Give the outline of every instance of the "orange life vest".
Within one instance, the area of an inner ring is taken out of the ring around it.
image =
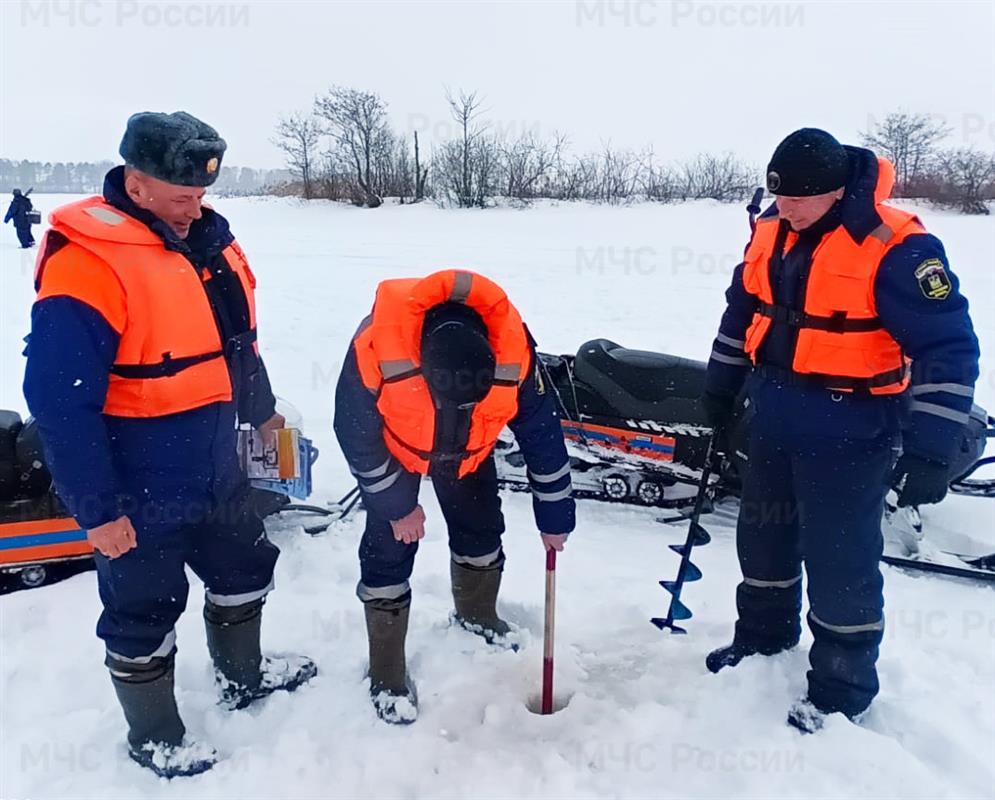
[[[745,352],[756,365],[758,353],[774,319],[799,328],[792,366],[794,372],[835,391],[868,391],[873,394],[896,394],[908,387],[910,362],[899,345],[882,325],[876,311],[874,285],[877,271],[886,254],[910,235],[926,232],[914,215],[881,204],[890,193],[894,172],[889,162],[879,158],[878,186],[875,192],[875,210],[883,222],[858,244],[842,225],[824,237],[813,253],[802,312],[775,305],[771,283],[771,261],[777,248],[787,253],[799,238],[776,215],[760,218],[745,256],[743,275],[744,288],[758,299],[759,305],[745,336]]]
[[[485,277],[468,271],[444,270],[420,279],[390,279],[379,284],[373,310],[354,338],[358,368],[365,387],[377,396],[377,406],[384,420],[384,439],[389,451],[409,473],[427,474],[432,462],[437,412],[427,383],[420,370],[420,344],[425,314],[431,308],[447,301],[464,303],[478,313],[487,327],[488,339],[496,358],[494,383],[486,397],[474,406],[465,456],[459,465],[459,478],[474,472],[490,454],[503,428],[518,412],[518,389],[529,371],[530,349],[522,319],[501,288]]]
[[[163,241],[143,224],[111,206],[98,196],[57,208],[50,216],[51,228],[82,250],[62,249],[50,258],[75,258],[72,269],[46,269],[46,242],[42,245],[36,271],[37,300],[66,295],[86,303],[99,311],[120,336],[103,411],[108,415],[126,417],[160,417],[232,399],[232,385],[219,329],[202,282],[212,278],[206,269],[202,275],[182,254],[165,249]],[[254,277],[239,246],[233,242],[222,254],[240,280],[246,296],[250,318],[249,340],[255,345]]]

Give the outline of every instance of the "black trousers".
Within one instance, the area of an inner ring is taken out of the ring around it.
[[[447,525],[450,549],[455,558],[474,563],[500,552],[502,535],[505,529],[494,460],[491,456],[476,471],[460,480],[452,475],[433,475],[432,483]],[[395,540],[389,520],[368,511],[365,530],[359,549],[361,576],[360,596],[366,600],[370,597],[391,598],[399,597],[408,591],[408,579],[412,572],[418,543],[407,544]],[[364,590],[378,590],[364,597]]]

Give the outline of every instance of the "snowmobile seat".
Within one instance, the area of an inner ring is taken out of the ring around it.
[[[16,447],[17,438],[22,426],[22,419],[15,411],[0,410],[0,502],[13,500],[17,497],[20,488],[19,471],[17,466]]]
[[[618,415],[649,420],[671,420],[675,400],[697,401],[703,391],[706,365],[701,362],[661,353],[627,349],[607,339],[596,339],[581,345],[574,362],[574,375],[577,381],[584,383],[608,402]]]
[[[51,488],[53,480],[46,464],[38,422],[30,416],[24,423],[17,435],[16,444],[16,463],[18,471],[20,497],[27,498],[39,498],[45,496]]]

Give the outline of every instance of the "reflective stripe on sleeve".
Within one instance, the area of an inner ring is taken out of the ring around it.
[[[919,412],[933,415],[948,419],[961,424],[966,424],[969,420],[971,416],[967,413],[961,412],[937,404],[918,401],[913,401],[910,405],[910,412]]]
[[[529,479],[539,483],[552,483],[570,474],[571,466],[569,461],[559,469],[552,473],[544,474],[536,473],[530,470],[528,472]]]

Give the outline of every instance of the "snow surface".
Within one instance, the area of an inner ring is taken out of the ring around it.
[[[418,723],[399,730],[376,719],[364,683],[366,643],[361,605],[354,595],[361,516],[312,538],[292,519],[271,526],[283,553],[264,617],[264,646],[272,652],[305,652],[318,662],[319,677],[295,694],[277,694],[253,709],[229,714],[218,706],[197,601],[178,624],[177,697],[190,733],[215,745],[223,759],[210,773],[174,784],[156,779],[125,758],[124,727],[93,631],[99,608],[93,573],[0,599],[0,799],[18,798],[621,797],[994,797],[995,793],[995,604],[991,587],[886,569],[887,629],[880,664],[882,691],[862,727],[833,717],[822,732],[805,738],[783,724],[788,707],[805,689],[807,633],[801,649],[712,676],[704,669],[704,655],[731,637],[738,569],[729,509],[705,520],[715,541],[694,553],[705,579],[687,587],[685,599],[694,612],[686,638],[663,635],[647,619],[666,611],[667,596],[655,582],[674,576],[678,561],[665,545],[684,539],[684,529],[654,523],[655,512],[580,501],[579,527],[559,561],[556,680],[561,712],[545,719],[528,711],[541,682],[543,558],[527,494],[505,497],[507,566],[500,607],[522,629],[521,652],[495,650],[447,622],[451,604],[444,525],[430,486],[423,487],[429,532],[416,562],[408,653],[421,704]],[[605,335],[626,345],[706,359],[723,304],[722,294],[748,233],[742,209],[710,203],[612,208],[568,204],[481,212],[388,206],[374,212],[329,204],[270,199],[218,199],[258,274],[261,345],[276,389],[302,411],[306,430],[321,449],[314,501],[335,500],[351,486],[331,431],[332,394],[344,351],[380,280],[463,266],[491,275],[507,289],[545,351],[572,352],[585,340]],[[942,237],[973,308],[984,356],[978,401],[995,411],[995,218],[969,218],[922,209],[927,226]],[[0,407],[23,411],[21,337],[28,331],[33,255],[16,250],[12,229],[0,235]],[[925,512],[927,526],[968,543],[995,542],[993,503],[956,496]],[[33,196],[43,213],[73,198]]]

